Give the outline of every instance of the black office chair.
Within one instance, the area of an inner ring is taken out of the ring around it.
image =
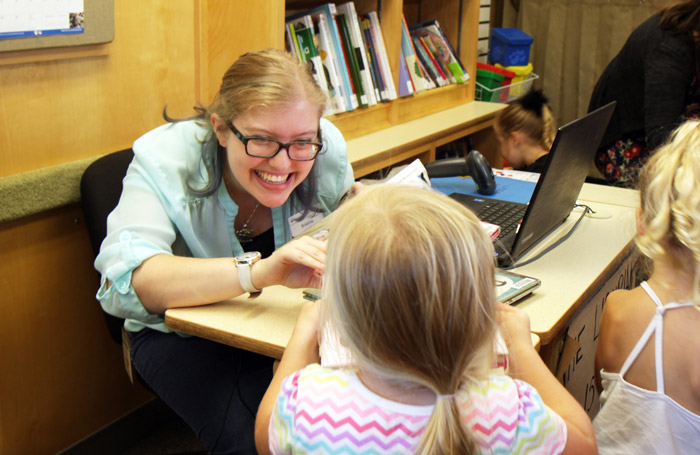
[[[119,201],[123,187],[122,181],[134,156],[133,149],[126,149],[103,156],[88,166],[84,172],[80,183],[81,203],[90,240],[95,256],[99,253],[101,244],[107,233],[107,218]],[[175,412],[170,409],[156,396],[156,401],[145,412],[148,416],[137,431],[129,436],[135,440],[151,431],[167,432],[164,438],[171,437],[177,446],[175,452],[168,450],[167,453],[175,453],[202,454],[207,453],[194,433]],[[122,345],[122,327],[125,320],[103,312],[106,324],[112,339],[118,344]],[[132,371],[136,380],[147,389],[152,392],[136,371]],[[182,453],[180,445],[192,449]],[[165,449],[172,442],[165,440]]]
[[[107,217],[116,206],[120,198],[122,190],[122,182],[128,167],[134,156],[132,149],[126,149],[106,155],[96,160],[86,168],[81,179],[80,188],[82,207],[89,236],[95,256],[99,253],[101,244],[106,235],[107,229]],[[122,327],[125,320],[103,312],[106,324],[112,339],[121,346],[122,343]]]

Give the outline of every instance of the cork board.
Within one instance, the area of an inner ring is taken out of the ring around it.
[[[79,46],[106,43],[111,42],[114,38],[114,0],[84,0],[84,32],[73,34],[36,36],[0,39],[0,52],[40,49],[59,47]]]

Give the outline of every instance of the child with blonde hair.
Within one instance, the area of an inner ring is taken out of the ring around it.
[[[593,422],[602,454],[643,453],[697,453],[700,435],[700,193],[697,188],[700,177],[700,122],[693,120],[682,124],[672,135],[669,142],[659,148],[642,169],[640,176],[641,206],[638,214],[636,243],[641,253],[653,261],[653,271],[649,279],[633,290],[618,290],[608,295],[602,316],[596,356],[596,375],[598,390],[602,390],[601,398],[602,408]]]
[[[306,305],[300,314],[297,325],[272,382],[261,403],[256,420],[256,444],[260,453],[330,454],[343,453],[383,454],[560,453],[593,453],[596,449],[591,423],[583,409],[552,375],[532,346],[528,319],[524,312],[497,304],[494,279],[493,247],[475,215],[459,203],[439,193],[418,188],[385,184],[368,188],[339,208],[330,222],[321,301]],[[334,327],[353,358],[351,366],[331,368],[318,365],[318,332],[328,322]],[[509,377],[494,369],[498,323],[509,350]]]

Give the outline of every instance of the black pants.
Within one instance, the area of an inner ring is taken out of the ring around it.
[[[174,333],[164,333],[149,329],[131,333],[131,352],[133,365],[147,386],[181,417],[192,429],[212,454],[248,453],[255,454],[254,437],[254,415],[272,377],[272,359],[218,343],[195,337],[184,338]]]

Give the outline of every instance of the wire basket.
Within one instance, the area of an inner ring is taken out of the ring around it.
[[[534,80],[538,79],[540,77],[532,71],[528,77],[528,78],[512,84],[491,89],[476,81],[475,100],[500,103],[505,103],[522,96],[528,92],[532,86]]]

